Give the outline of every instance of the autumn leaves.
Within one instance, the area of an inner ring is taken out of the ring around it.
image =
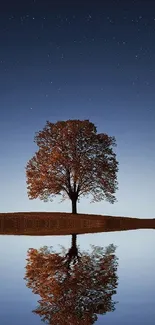
[[[118,163],[113,148],[116,145],[115,138],[103,133],[101,134],[97,134],[96,126],[88,120],[69,120],[65,121],[59,121],[54,124],[48,121],[42,131],[36,133],[35,139],[38,149],[33,158],[27,163],[26,170],[28,195],[30,199],[39,198],[46,201],[57,195],[61,195],[63,199],[69,198],[72,202],[72,213],[77,213],[77,202],[81,196],[91,195],[93,202],[100,201],[105,199],[112,203],[116,200],[114,195],[117,189],[117,181]]]

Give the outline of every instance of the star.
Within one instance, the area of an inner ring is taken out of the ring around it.
[[[88,20],[86,21],[88,21],[92,20],[92,16],[89,14],[86,19]]]

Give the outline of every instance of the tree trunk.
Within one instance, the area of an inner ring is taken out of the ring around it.
[[[78,256],[78,249],[76,243],[77,236],[76,234],[72,234],[71,247],[66,255],[67,259],[67,266],[70,271],[70,265],[72,261],[74,265],[75,264],[79,257]]]
[[[72,234],[72,238],[71,247],[76,250],[77,248],[76,244],[77,236],[76,234]]]
[[[76,199],[72,199],[72,212],[73,214],[77,214],[77,200]]]

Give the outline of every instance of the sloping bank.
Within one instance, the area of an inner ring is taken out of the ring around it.
[[[126,217],[116,216],[109,216],[89,214],[76,214],[57,212],[18,212],[16,213],[0,213],[0,234],[15,235],[67,235],[75,233],[78,234],[99,232],[118,231],[140,229],[155,229],[155,219],[143,219]]]

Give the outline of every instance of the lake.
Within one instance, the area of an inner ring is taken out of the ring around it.
[[[0,235],[0,254],[1,258],[0,271],[0,323],[4,325],[25,325],[29,324],[36,325],[43,324],[43,320],[48,324],[123,324],[154,324],[155,320],[155,256],[154,252],[155,242],[155,236],[154,229],[144,229],[104,232],[102,226],[97,233],[87,230],[85,234],[78,234],[78,231],[73,234],[39,236],[13,235]]]

